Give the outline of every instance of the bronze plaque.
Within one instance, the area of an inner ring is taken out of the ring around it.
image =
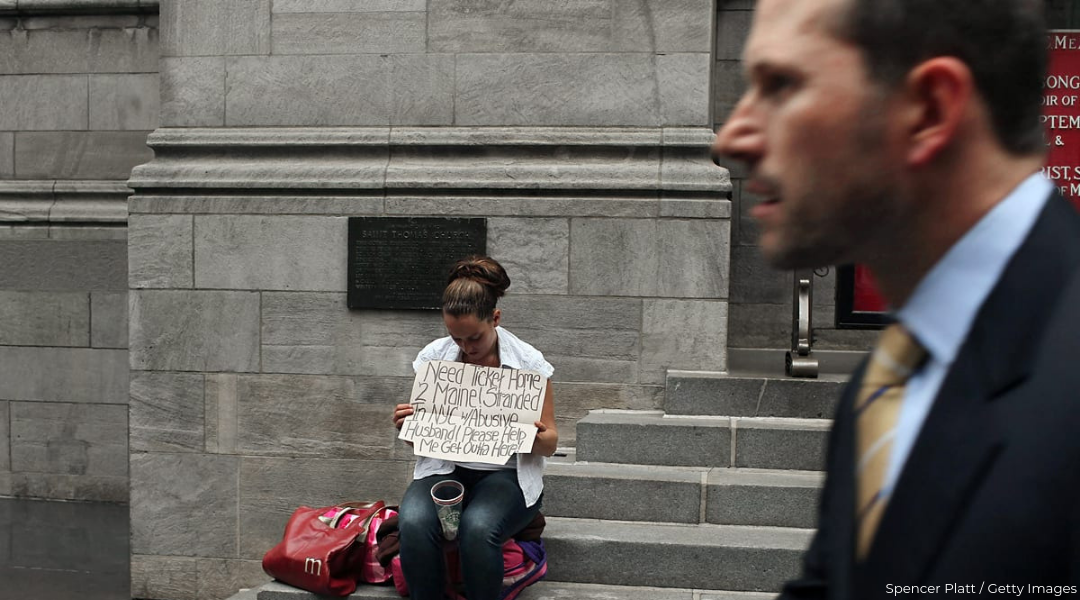
[[[441,309],[441,294],[446,285],[450,267],[458,260],[472,254],[486,254],[486,218],[378,217],[349,217],[348,268],[349,283],[347,304],[349,308],[390,309]]]

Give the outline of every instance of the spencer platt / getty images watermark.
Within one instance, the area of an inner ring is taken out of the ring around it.
[[[941,585],[908,585],[886,584],[886,592],[893,596],[901,596],[913,594],[951,594],[978,595],[987,594],[1019,597],[1026,596],[1062,596],[1077,595],[1078,587],[1074,585],[1001,584],[982,582],[978,584],[959,584],[953,583]]]

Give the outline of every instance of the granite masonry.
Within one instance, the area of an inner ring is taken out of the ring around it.
[[[556,367],[555,394],[562,445],[573,446],[576,422],[592,408],[658,408],[668,368],[724,370],[726,363],[732,189],[727,174],[709,160],[714,3],[710,0],[591,0],[575,2],[264,0],[162,0],[161,5],[161,125],[148,139],[155,160],[134,169],[128,223],[131,397],[132,594],[140,598],[218,599],[265,580],[258,562],[295,506],[341,498],[399,498],[411,476],[410,450],[395,439],[387,408],[403,398],[411,381],[410,361],[420,347],[444,333],[438,312],[346,309],[347,219],[351,216],[485,217],[489,252],[506,266],[514,282],[503,304],[505,326],[541,349]]]
[[[140,7],[137,1],[85,2],[46,0],[0,1],[0,198],[0,496],[127,502],[128,498],[128,345],[126,196],[131,192],[125,183],[133,166],[153,158],[145,143],[147,134],[158,126],[158,47],[156,5]]]
[[[507,266],[514,283],[502,304],[505,326],[541,349],[556,367],[555,394],[561,446],[575,446],[577,423],[593,409],[663,409],[670,370],[693,373],[726,371],[731,348],[785,348],[790,336],[790,276],[766,269],[757,253],[740,170],[716,168],[708,154],[713,132],[742,92],[740,53],[753,13],[749,0],[0,0],[0,317],[0,496],[130,502],[132,597],[176,600],[216,600],[267,580],[258,562],[295,506],[369,497],[397,501],[411,476],[411,451],[395,439],[387,408],[405,397],[416,350],[445,332],[437,312],[347,309],[347,223],[349,217],[481,217],[487,219],[487,251]],[[861,348],[869,337],[831,329],[832,274],[823,274],[816,297],[819,342],[829,348]]]

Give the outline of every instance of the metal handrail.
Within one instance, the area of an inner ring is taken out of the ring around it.
[[[812,270],[795,270],[793,276],[792,348],[785,356],[785,371],[788,376],[803,378],[816,378],[819,373],[818,359],[813,356],[813,337],[812,316],[813,294],[813,279],[814,275]]]

